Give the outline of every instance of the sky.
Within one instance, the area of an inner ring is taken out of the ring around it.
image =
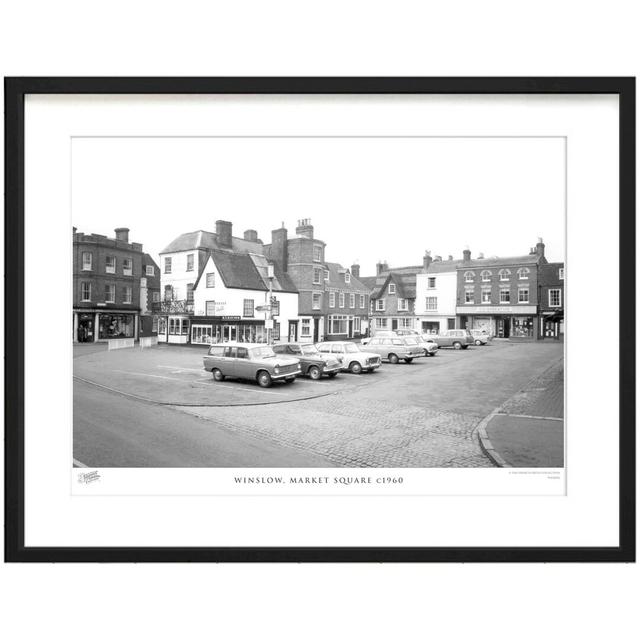
[[[255,229],[266,244],[271,241],[271,231],[284,224],[292,235],[299,219],[310,217],[316,236],[327,243],[325,260],[349,265],[359,262],[362,276],[375,274],[375,263],[386,260],[391,267],[420,264],[426,249],[434,256],[461,258],[466,245],[474,256],[509,256],[526,254],[542,236],[549,261],[564,261],[565,238],[565,151],[563,138],[216,138],[88,138],[72,139],[72,221],[79,231],[113,236],[115,227],[130,227],[130,241],[139,242],[157,261],[159,252],[181,233],[197,230],[215,231],[215,220],[222,219],[233,222],[233,234],[241,238],[245,229]]]

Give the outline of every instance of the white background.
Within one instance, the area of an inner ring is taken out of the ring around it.
[[[636,75],[640,69],[633,3],[545,2],[519,8],[509,2],[459,2],[447,9],[443,3],[328,2],[303,10],[299,2],[245,3],[233,10],[228,3],[112,3],[91,8],[84,3],[22,3],[0,17],[3,74],[8,75],[501,75]],[[636,566],[256,566],[55,566],[2,566],[3,624],[8,625],[11,638],[66,637],[73,633],[89,634],[91,638],[176,637],[456,637],[582,638],[627,636],[637,625],[638,570]]]

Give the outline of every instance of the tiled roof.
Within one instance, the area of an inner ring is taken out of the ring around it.
[[[524,256],[506,257],[494,257],[479,259],[473,259],[466,263],[462,261],[458,268],[476,268],[505,266],[509,266],[527,264],[536,264],[542,259],[536,254],[529,254]]]
[[[147,253],[144,253],[142,259],[142,264],[145,265],[152,265],[158,270],[160,269],[159,268],[157,264],[151,255]]]
[[[371,290],[374,288],[376,281],[377,277],[375,276],[370,276],[368,277],[360,277],[359,280],[367,289]]]
[[[336,288],[345,291],[351,291],[359,293],[368,293],[370,288],[352,274],[351,274],[349,283],[346,283],[344,279],[344,272],[351,271],[338,263],[326,262],[325,264],[326,268],[329,272],[329,281],[324,283],[327,289]]]
[[[274,278],[272,284],[272,290],[277,291],[297,293],[297,289],[288,274],[282,271],[280,267],[277,263],[272,263],[274,266]],[[269,289],[269,281],[267,275],[270,262],[266,257],[252,253],[249,255],[265,285]]]
[[[161,254],[200,249],[208,249],[212,250],[219,249],[226,249],[218,244],[216,233],[200,230],[182,234],[172,241],[161,253]],[[253,242],[240,238],[232,237],[232,245],[231,250],[236,252],[245,253],[251,252],[259,254],[264,254],[264,245],[259,242]]]
[[[396,268],[381,272],[376,278],[371,295],[373,299],[379,298],[385,289],[388,282],[392,282],[396,284],[396,289],[398,297],[407,298],[415,298],[416,294],[416,274],[423,272],[423,265],[406,267]]]
[[[440,273],[452,271],[455,271],[463,266],[463,260],[440,260],[438,261],[432,261],[428,269],[427,273]]]
[[[227,288],[233,288],[257,290],[269,290],[267,286],[260,275],[250,255],[246,253],[236,253],[224,251],[211,250],[209,254],[213,261],[224,283]],[[202,268],[194,285],[194,289],[196,289],[208,262],[208,257]]]

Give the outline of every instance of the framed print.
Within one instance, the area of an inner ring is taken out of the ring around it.
[[[6,252],[6,559],[10,561],[225,561],[340,562],[635,561],[635,81],[631,78],[10,78],[5,80]]]

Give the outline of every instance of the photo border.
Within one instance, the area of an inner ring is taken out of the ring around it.
[[[635,562],[635,146],[635,77],[476,77],[472,78],[384,77],[225,77],[217,78],[163,77],[34,77],[26,78],[5,78],[5,562]],[[26,547],[24,543],[24,317],[24,107],[26,94],[456,94],[616,94],[619,98],[619,161],[620,245],[619,280],[620,294],[619,347],[619,545],[610,547]],[[11,308],[11,333],[9,333],[8,312]]]

